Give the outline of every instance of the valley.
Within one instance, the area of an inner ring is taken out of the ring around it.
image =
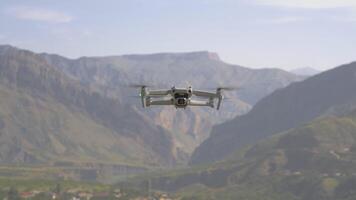
[[[5,197],[11,186],[21,185],[27,181],[51,181],[51,185],[58,183],[66,184],[71,181],[77,182],[65,190],[65,194],[87,182],[105,190],[89,189],[92,193],[125,189],[135,196],[162,195],[166,198],[181,199],[293,199],[298,200],[317,199],[349,200],[355,192],[351,186],[355,179],[356,103],[356,96],[351,92],[355,85],[355,63],[347,64],[308,78],[296,76],[280,70],[270,69],[254,70],[224,63],[217,55],[207,52],[119,56],[110,57],[69,59],[57,55],[39,54],[9,46],[0,47],[0,178],[19,181],[1,186]],[[132,83],[150,82],[154,85],[193,85],[199,88],[210,85],[241,85],[242,90],[226,94],[235,101],[224,102],[222,112],[201,108],[190,108],[181,111],[169,107],[142,109],[139,100],[128,97],[138,92],[126,86]],[[181,82],[180,76],[191,70],[190,82]],[[18,187],[22,194],[34,189],[28,186]],[[53,189],[37,187],[46,194]],[[199,71],[206,73],[202,77],[212,77],[208,79],[199,78]],[[174,77],[169,84],[167,77]]]
[[[0,200],[280,200],[356,200],[356,44],[356,0],[192,0],[68,1],[0,0]]]

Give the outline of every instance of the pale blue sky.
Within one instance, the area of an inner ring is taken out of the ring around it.
[[[223,60],[227,62],[255,68],[268,67],[275,67],[289,69],[309,66],[320,69],[326,69],[356,60],[356,0],[125,0],[63,0],[59,1],[51,0],[0,0],[0,44],[9,44],[39,52],[55,53],[73,58],[84,56],[96,56],[164,52],[181,52],[206,50],[218,53]]]

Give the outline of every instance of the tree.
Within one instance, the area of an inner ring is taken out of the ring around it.
[[[60,183],[57,183],[55,189],[54,190],[54,194],[55,192],[58,196],[61,192],[61,187]]]
[[[8,200],[20,200],[20,199],[17,189],[15,187],[11,186],[8,192]]]

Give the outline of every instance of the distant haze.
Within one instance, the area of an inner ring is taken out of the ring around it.
[[[157,0],[149,1],[141,0],[119,1],[109,0],[104,2],[99,0],[87,1],[83,0],[69,1],[1,0],[0,5],[0,44],[9,44],[39,52],[50,52],[74,58],[84,56],[94,56],[155,53],[160,52],[186,52],[206,50],[218,53],[224,61],[249,67],[260,68],[281,68],[289,70],[305,66],[312,66],[316,69],[323,70],[356,60],[356,37],[356,3],[347,0],[331,1],[309,0],[291,0],[287,1],[277,0],[179,0]]]
[[[317,74],[321,72],[321,71],[315,69],[310,67],[305,67],[303,68],[299,68],[291,70],[290,72],[295,74],[297,75],[308,76],[312,76]]]

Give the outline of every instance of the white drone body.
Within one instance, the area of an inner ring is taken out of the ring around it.
[[[137,85],[141,90],[140,95],[143,107],[156,106],[172,105],[178,108],[185,108],[188,106],[205,106],[209,107],[214,108],[215,101],[217,98],[217,104],[216,109],[219,110],[223,98],[222,94],[222,90],[229,90],[232,88],[225,88],[221,87],[216,89],[216,92],[212,92],[197,90],[193,90],[191,86],[187,88],[179,88],[173,87],[167,90],[148,90],[148,87],[144,85]]]

